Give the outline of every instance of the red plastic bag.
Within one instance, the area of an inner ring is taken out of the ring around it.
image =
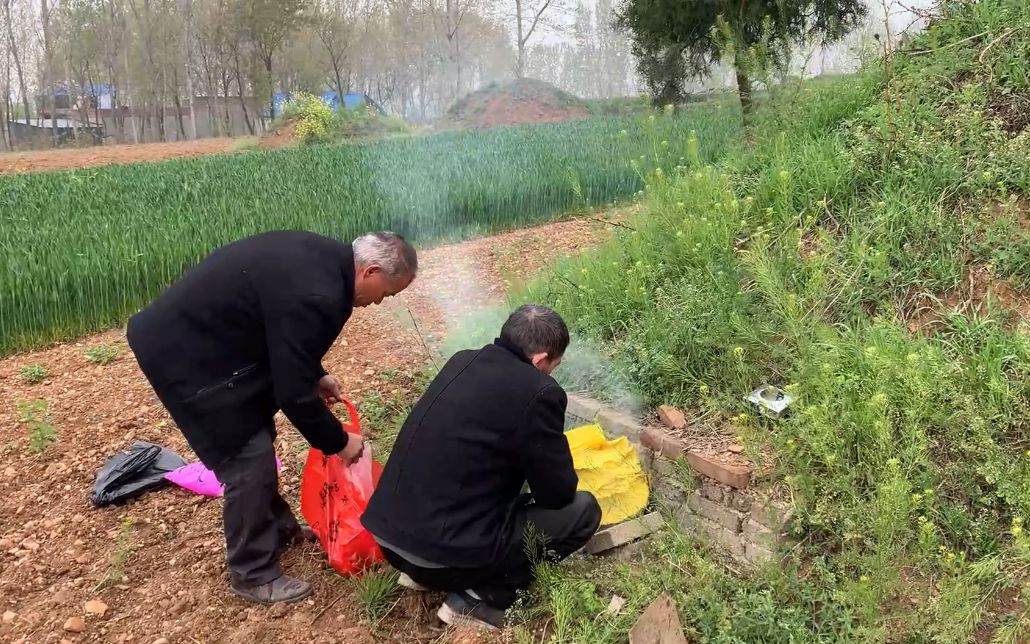
[[[383,560],[381,550],[370,533],[360,524],[360,518],[365,509],[382,473],[382,466],[372,459],[370,447],[366,443],[363,456],[349,468],[338,456],[327,456],[319,450],[311,448],[302,474],[301,497],[301,511],[328,556],[330,565],[343,575],[358,575],[367,568]],[[351,403],[344,400],[353,424],[341,423],[348,433],[361,435],[357,412]]]

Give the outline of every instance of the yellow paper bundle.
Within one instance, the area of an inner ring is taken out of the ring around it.
[[[611,441],[606,438],[601,427],[595,424],[579,427],[566,432],[579,482],[578,490],[591,492],[597,499],[602,510],[602,525],[618,523],[633,517],[646,507],[649,496],[647,478],[641,467],[636,450],[624,436]]]

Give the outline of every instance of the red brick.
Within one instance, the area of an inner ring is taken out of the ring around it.
[[[684,429],[687,425],[687,421],[683,412],[679,409],[675,407],[667,405],[658,406],[658,416],[663,425],[669,428],[676,429]]]
[[[696,452],[690,451],[686,453],[687,460],[692,468],[699,473],[736,489],[746,489],[750,482],[751,471],[750,467],[725,464],[714,461]]]
[[[654,427],[647,427],[640,434],[640,442],[655,452],[668,458],[675,458],[681,456],[686,449],[685,445],[682,441],[667,434],[664,430]]]

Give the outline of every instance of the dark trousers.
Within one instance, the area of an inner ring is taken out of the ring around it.
[[[273,429],[256,433],[241,451],[213,468],[218,479],[224,485],[223,520],[228,566],[233,584],[257,585],[269,582],[280,577],[279,554],[300,528],[289,504],[280,496],[273,443]]]
[[[531,503],[516,507],[508,524],[502,546],[494,563],[483,568],[425,568],[412,564],[396,553],[384,548],[384,556],[393,567],[406,574],[419,584],[433,590],[449,592],[471,590],[489,606],[505,610],[515,603],[517,591],[528,588],[533,580],[533,567],[538,562],[563,560],[583,546],[595,534],[601,519],[601,510],[595,498],[589,492],[577,492],[572,503],[562,509],[552,510],[540,508]]]

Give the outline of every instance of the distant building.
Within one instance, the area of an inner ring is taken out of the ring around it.
[[[41,94],[36,96],[37,110],[49,117],[54,115],[48,113],[52,102],[54,113],[59,117],[64,116],[71,111],[92,111],[100,110],[109,112],[114,109],[116,92],[114,86],[103,84],[88,84],[82,87],[70,84],[62,84],[55,87],[52,94]]]
[[[8,122],[13,144],[17,147],[36,147],[49,145],[60,145],[76,138],[76,132],[79,137],[92,137],[94,145],[102,142],[104,134],[104,126],[100,124],[63,118],[53,119],[45,119],[24,119],[12,120]]]
[[[385,114],[385,110],[379,104],[366,94],[362,93],[348,93],[341,96],[337,91],[326,91],[320,94],[320,98],[333,109],[344,107],[348,110],[352,111],[361,107],[372,110],[380,114]],[[278,117],[282,112],[283,105],[293,97],[290,93],[279,92],[274,95],[273,99],[274,117]],[[269,116],[266,109],[265,116]]]

